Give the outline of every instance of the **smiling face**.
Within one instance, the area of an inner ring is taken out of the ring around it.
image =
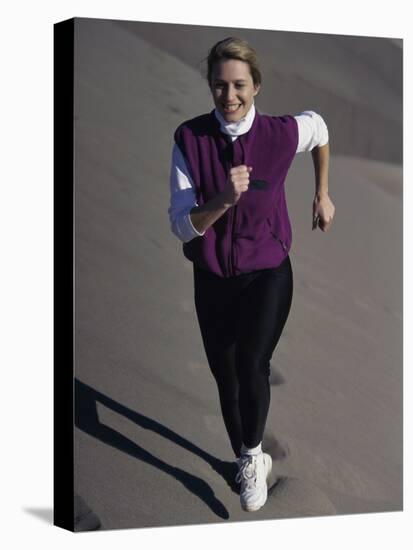
[[[235,122],[243,118],[247,114],[253,103],[253,99],[260,89],[260,85],[254,85],[253,79],[250,72],[249,64],[243,61],[235,59],[227,59],[214,64],[211,74],[211,84],[210,88],[216,108],[227,122]]]

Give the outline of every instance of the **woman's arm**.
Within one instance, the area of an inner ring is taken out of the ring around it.
[[[198,232],[191,222],[190,212],[192,208],[198,206],[196,198],[195,187],[186,165],[183,155],[177,145],[175,144],[173,148],[170,175],[170,203],[168,211],[171,230],[178,239],[182,242],[188,242],[196,237],[202,236],[204,232]]]
[[[200,232],[204,232],[232,206],[226,200],[224,192],[221,192],[201,206],[197,206],[191,209],[190,213],[192,225]]]
[[[296,153],[311,151],[315,146],[322,146],[328,143],[329,139],[329,134],[327,126],[323,118],[319,114],[314,111],[306,110],[295,116],[298,128],[298,141]]]
[[[253,168],[245,165],[239,165],[230,169],[225,189],[206,203],[200,207],[199,206],[191,210],[191,214],[192,222],[197,229],[205,231],[209,227],[220,217],[225,213],[227,209],[235,205],[239,200],[243,192],[247,191],[249,186],[249,175]]]
[[[331,226],[335,211],[335,207],[329,197],[328,192],[329,158],[329,142],[324,145],[314,147],[311,152],[313,161],[315,176],[315,194],[313,202],[313,217],[312,230],[316,229],[318,225],[322,231],[327,231]]]
[[[319,226],[321,230],[326,231],[330,228],[334,214],[335,208],[328,195],[329,146],[329,134],[327,126],[323,118],[317,113],[311,110],[307,110],[295,116],[298,128],[298,138],[297,153],[311,150],[315,173],[315,194],[312,207],[313,211],[312,226],[313,231]]]
[[[170,206],[168,210],[172,232],[183,242],[188,242],[196,237],[203,236],[208,228],[230,208],[238,201],[242,193],[248,189],[249,179],[249,174],[252,168],[243,165],[231,168],[225,189],[200,207],[196,201],[195,187],[179,147],[175,143],[173,151],[170,178]]]
[[[170,205],[168,211],[170,222],[171,230],[183,243],[188,242],[196,237],[203,236],[208,228],[232,206],[231,198],[233,198],[227,190],[220,193],[206,203],[200,206],[197,203],[196,198],[195,187],[183,156],[178,146],[175,144],[173,149],[170,176]]]

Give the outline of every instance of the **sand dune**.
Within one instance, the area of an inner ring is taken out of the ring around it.
[[[238,36],[247,40],[258,52],[263,70],[263,85],[257,100],[262,112],[273,114],[296,113],[306,109],[319,110],[325,117],[334,138],[331,144],[333,153],[351,155],[397,163],[401,162],[402,140],[402,60],[400,45],[388,40],[379,38],[291,32],[214,27],[204,27],[197,25],[158,24],[142,22],[116,22],[116,24],[184,62],[206,76],[206,54],[215,42],[229,36]]]
[[[192,266],[182,255],[181,245],[170,232],[167,211],[169,203],[169,167],[173,131],[182,120],[213,109],[205,82],[193,64],[206,44],[204,33],[186,53],[191,59],[182,59],[186,33],[175,33],[173,50],[168,32],[142,36],[142,26],[130,33],[131,24],[77,18],[76,28],[75,161],[76,246],[76,389],[78,412],[76,434],[75,488],[101,520],[104,529],[398,510],[402,508],[402,178],[401,166],[387,161],[396,159],[401,123],[397,78],[373,60],[375,49],[363,53],[368,71],[357,89],[348,73],[359,74],[361,61],[341,40],[339,48],[347,70],[334,76],[348,83],[345,94],[322,79],[326,67],[336,66],[336,51],[329,56],[310,55],[307,48],[290,51],[284,65],[277,63],[277,74],[266,74],[266,92],[256,106],[263,112],[270,108],[270,96],[276,95],[282,108],[273,114],[315,107],[307,102],[307,90],[323,90],[328,95],[332,145],[330,193],[338,211],[331,232],[311,231],[311,207],[314,184],[310,154],[297,154],[286,183],[293,234],[292,260],[295,287],[291,314],[272,360],[272,398],[264,444],[275,459],[271,493],[266,506],[254,515],[241,511],[237,494],[231,488],[232,454],[220,413],[215,385],[207,365],[193,305]],[[373,137],[353,143],[356,126],[340,128],[343,105],[349,105],[355,121],[377,119]],[[265,59],[269,58],[267,33],[252,30]],[[300,73],[307,82],[287,100],[287,89]],[[394,44],[377,43],[377,55],[396,56]],[[383,103],[388,106],[386,117],[378,114]],[[389,152],[387,157],[377,158],[383,147]],[[304,64],[310,62],[312,71],[302,72]],[[272,77],[284,88],[271,87]],[[373,96],[368,109],[362,100]]]

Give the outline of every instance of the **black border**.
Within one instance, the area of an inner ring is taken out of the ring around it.
[[[53,171],[54,179],[53,219],[54,239],[53,247],[54,257],[54,286],[53,290],[54,306],[54,349],[53,353],[54,365],[54,445],[53,449],[54,455],[53,491],[54,503],[53,524],[74,532],[74,444],[73,439],[74,421],[74,394],[73,390],[74,370],[74,286],[74,240],[73,236],[74,218],[74,128],[74,18],[54,24],[54,56],[53,60],[54,76],[54,167]]]

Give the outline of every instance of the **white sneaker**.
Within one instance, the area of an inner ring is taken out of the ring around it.
[[[272,459],[270,455],[266,453],[262,453],[255,455],[242,455],[237,461],[239,471],[235,478],[238,483],[241,483],[240,496],[241,507],[246,511],[255,511],[261,508],[265,503],[267,499],[267,479],[272,469]]]

